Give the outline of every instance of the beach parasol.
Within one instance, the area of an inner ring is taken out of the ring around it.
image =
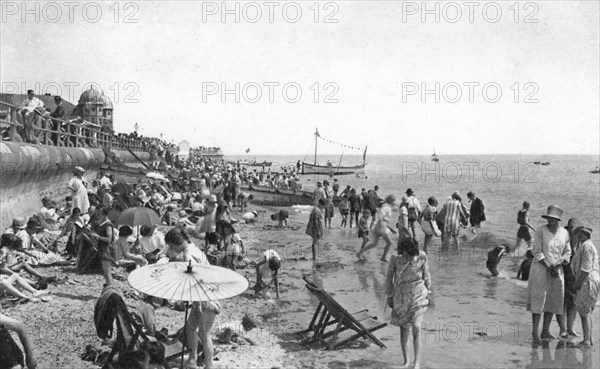
[[[248,282],[245,277],[229,269],[206,264],[192,265],[190,260],[189,264],[184,262],[171,262],[159,265],[149,265],[132,271],[128,277],[129,284],[135,289],[142,293],[167,300],[185,301],[184,333],[186,330],[189,302],[214,301],[232,297],[242,293],[248,288]],[[182,350],[181,357],[182,361],[181,368],[183,368],[183,358],[184,350]]]
[[[151,179],[163,181],[166,181],[166,179],[162,174],[155,172],[150,172],[146,174],[146,177]]]
[[[200,264],[192,266],[184,262],[171,262],[160,265],[150,265],[134,270],[129,274],[128,281],[133,288],[145,294],[169,300],[190,302],[215,301],[232,297],[242,293],[248,288],[248,282],[245,277],[232,270],[208,264]]]
[[[143,225],[147,225],[149,226],[162,224],[159,216],[153,209],[141,207],[135,207],[126,209],[119,215],[116,222],[117,226],[128,225],[132,227],[132,228]]]

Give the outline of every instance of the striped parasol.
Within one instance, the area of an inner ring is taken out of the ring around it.
[[[129,274],[128,281],[133,288],[145,294],[169,300],[191,302],[222,300],[243,293],[248,287],[248,282],[245,277],[229,269],[206,264],[191,265],[185,262],[171,262],[160,265],[149,265],[135,270]]]

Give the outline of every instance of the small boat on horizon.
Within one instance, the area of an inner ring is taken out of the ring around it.
[[[439,157],[436,153],[434,148],[434,153],[432,155],[431,161],[434,162],[439,162]]]
[[[597,165],[594,170],[588,172],[594,174],[598,174],[600,173],[600,169]]]

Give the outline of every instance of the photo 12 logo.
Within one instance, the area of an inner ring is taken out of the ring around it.
[[[515,23],[538,23],[539,5],[535,2],[485,2],[469,1],[465,2],[443,1],[423,1],[421,2],[405,1],[401,3],[402,23],[414,22],[427,23],[474,23],[478,22],[489,23],[499,23],[501,20],[506,19]]]
[[[202,82],[202,102],[206,104],[210,100],[222,103],[234,102],[239,104],[242,100],[247,103],[256,103],[263,102],[274,103],[282,101],[289,103],[299,103],[303,98],[308,99],[315,103],[338,103],[339,101],[336,96],[339,91],[339,87],[337,83],[333,82],[315,82],[309,85],[302,86],[299,82],[244,82],[243,84],[239,82],[230,83],[222,82]]]
[[[83,92],[91,88],[101,91],[106,96],[114,103],[138,103],[140,96],[140,86],[135,82],[128,81],[126,82],[116,82],[110,82],[107,89],[101,88],[100,84],[93,82],[84,83],[76,82],[48,82],[44,83],[36,82],[32,84],[12,82],[2,82],[1,91],[7,94],[27,94],[27,90],[33,90],[36,95],[45,95],[60,96],[65,100],[74,103],[76,103]]]
[[[515,82],[503,88],[501,84],[497,82],[480,82],[472,81],[459,83],[452,81],[443,84],[439,82],[430,83],[424,82],[401,82],[402,103],[407,103],[410,101],[424,103],[433,102],[438,103],[442,102],[454,104],[461,102],[475,103],[482,100],[487,103],[497,103],[501,101],[503,97],[510,98],[515,103],[538,103],[539,101],[536,96],[540,89],[537,83],[533,82]]]
[[[225,23],[297,23],[304,19],[307,19],[315,23],[338,23],[339,19],[337,18],[340,8],[337,2],[325,2],[321,1],[307,2],[282,2],[274,1],[256,2],[226,1],[216,2],[203,0],[201,14],[202,23],[216,22]]]
[[[423,183],[427,181],[438,183],[442,182],[451,183],[474,183],[481,180],[485,182],[496,183],[502,180],[518,183],[522,181],[524,183],[538,183],[537,174],[540,167],[532,163],[524,163],[514,162],[501,164],[493,161],[484,163],[476,162],[457,162],[451,161],[442,165],[438,162],[431,163],[429,162],[402,162],[401,169],[401,180],[403,183],[419,181]]]
[[[61,2],[53,1],[0,1],[0,8],[2,23],[6,23],[10,21],[17,21],[23,23],[33,22],[38,23],[44,22],[49,23],[67,22],[72,23],[78,22],[95,23],[105,20],[109,20],[115,23],[139,23],[139,4],[135,2],[115,1],[111,2],[71,1],[65,1]]]

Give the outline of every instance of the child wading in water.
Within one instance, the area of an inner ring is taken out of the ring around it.
[[[495,247],[492,251],[488,252],[488,258],[486,264],[487,269],[491,272],[493,276],[498,276],[499,274],[497,267],[501,259],[506,253],[510,253],[510,248],[508,244],[503,244],[503,245]]]
[[[358,228],[358,237],[363,239],[363,241],[360,250],[364,249],[369,240],[369,223],[370,211],[367,209],[363,210],[363,211],[361,219],[359,221]]]
[[[347,195],[344,195],[338,206],[342,219],[341,223],[341,227],[345,228],[347,225],[347,221],[348,215],[350,212],[350,204]]]

